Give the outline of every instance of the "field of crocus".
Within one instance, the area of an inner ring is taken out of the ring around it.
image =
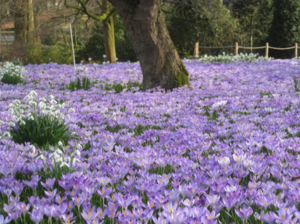
[[[0,82],[0,223],[153,223],[157,224],[182,223],[300,223],[300,139],[300,63],[294,60],[278,60],[251,62],[215,63],[209,64],[193,60],[184,62],[190,74],[190,87],[182,87],[166,93],[160,88],[141,92],[142,75],[139,64],[121,63],[114,65],[83,65],[74,70],[73,66],[51,64],[25,66],[27,72],[22,85],[8,85]],[[19,144],[12,141],[10,131],[17,121],[32,108],[42,113],[55,114],[69,126],[75,137],[55,145],[48,145],[48,151],[29,143]],[[67,87],[68,83],[87,76],[91,82],[91,89],[70,91]]]

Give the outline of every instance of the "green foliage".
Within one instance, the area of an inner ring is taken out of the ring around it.
[[[233,18],[232,18],[228,10],[225,6],[221,6],[218,1],[209,1],[205,2],[201,1],[173,1],[173,4],[167,4],[162,7],[166,11],[166,21],[170,35],[178,52],[181,57],[190,58],[194,53],[194,46],[196,42],[200,42],[201,45],[214,46],[226,46],[231,45],[236,39],[237,21]],[[207,53],[210,54],[218,54],[227,49],[208,49],[202,50],[201,54]]]
[[[296,92],[300,92],[299,86],[299,82],[297,77],[294,77],[294,87]]]
[[[72,62],[72,55],[71,48],[69,47],[59,45],[49,46],[43,46],[39,43],[32,43],[34,44],[30,44],[26,51],[26,55],[27,63],[34,64],[39,64],[52,62],[60,64],[71,64]]]
[[[115,90],[115,93],[119,93],[123,91],[124,89],[131,90],[132,90],[133,87],[139,87],[140,91],[142,88],[142,84],[137,82],[129,82],[124,85],[120,84],[121,83],[110,85],[112,84],[106,84],[103,89],[104,90]]]
[[[92,34],[86,42],[82,50],[79,51],[77,56],[80,60],[84,58],[87,61],[89,57],[96,61],[102,61],[105,54],[105,43],[103,27],[99,23],[93,30]],[[128,37],[124,26],[120,16],[115,13],[114,19],[115,33],[116,50],[118,61],[136,61],[137,57],[134,50],[131,42]]]
[[[54,118],[46,115],[44,116],[38,116],[35,114],[32,119],[28,118],[24,119],[25,124],[20,122],[17,123],[15,128],[11,129],[10,133],[14,142],[21,144],[28,142],[35,145],[39,147],[43,147],[47,145],[56,145],[59,141],[67,143],[71,137],[69,128],[64,122]]]
[[[274,6],[273,19],[272,24],[269,30],[268,35],[267,42],[269,42],[270,46],[281,47],[289,47],[294,46],[298,42],[299,44],[300,38],[300,0],[273,0],[273,8]],[[294,55],[294,50],[284,51],[277,51],[270,49],[270,56],[277,58],[292,58]]]
[[[14,60],[10,62],[12,63],[16,66],[23,66],[23,63],[21,61],[17,60]]]
[[[22,83],[22,79],[20,75],[12,75],[9,73],[5,73],[2,78],[1,80],[3,83],[15,85]]]
[[[266,39],[268,35],[268,31],[271,25],[273,18],[273,11],[272,4],[273,0],[244,0],[242,1],[238,0],[234,0],[232,6],[232,12],[233,16],[237,19],[240,25],[239,35],[239,39],[238,41],[241,45],[246,46],[251,46],[251,42],[255,46],[265,45]]]
[[[71,89],[69,90],[73,91],[81,89],[86,90],[90,89],[91,84],[90,80],[86,77],[83,77],[82,80],[82,82],[78,77],[76,82],[71,82],[67,85],[67,89]]]

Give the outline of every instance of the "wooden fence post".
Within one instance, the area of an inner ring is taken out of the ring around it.
[[[235,45],[235,55],[238,55],[238,50],[239,46],[238,48],[238,42],[236,42]]]
[[[194,55],[195,57],[199,57],[199,42],[196,42],[195,44]]]
[[[265,57],[268,58],[269,54],[269,43],[267,42],[266,44]]]
[[[298,57],[298,44],[296,42],[295,47],[295,58],[297,61]]]

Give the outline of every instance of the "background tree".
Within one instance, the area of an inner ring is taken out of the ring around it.
[[[70,4],[65,0],[64,1],[64,3],[66,7],[72,8],[76,10],[78,14],[84,14],[88,16],[88,17],[97,21],[102,21],[104,30],[106,59],[107,60],[113,63],[116,63],[116,57],[117,59],[116,52],[115,38],[114,23],[113,18],[114,10],[110,3],[106,0],[99,1],[101,0],[94,1],[86,0],[88,1],[79,0],[75,0],[75,2],[79,4],[75,5],[76,4]],[[91,9],[92,8],[96,9],[101,12],[99,13],[93,13]],[[98,7],[94,7],[96,3]]]
[[[268,29],[270,28],[273,17],[272,10],[272,0],[233,0],[231,7],[234,17],[238,19],[240,25],[241,31],[239,31],[239,43],[242,45],[253,47],[254,45],[258,45],[265,44],[266,39],[268,35]]]
[[[267,40],[271,46],[282,47],[287,47],[294,46],[298,42],[299,44],[300,38],[300,0],[273,0],[273,8],[274,6],[273,19],[272,24],[268,32],[268,36]],[[284,51],[280,51],[270,50],[270,56],[277,58],[291,58],[294,54],[293,50]]]
[[[208,1],[198,0],[181,1],[175,0],[168,0],[164,6],[165,9],[168,28],[172,39],[181,57],[188,57],[194,54],[194,47],[195,43],[200,42],[200,45],[213,46],[225,46],[232,45],[236,40],[237,21],[233,18],[231,16],[227,8],[221,4],[219,0]],[[220,53],[226,49],[209,50],[205,49],[200,53],[216,54]]]

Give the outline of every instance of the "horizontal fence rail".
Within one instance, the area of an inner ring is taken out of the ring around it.
[[[3,49],[9,47],[7,46],[13,45],[14,41],[14,31],[5,31],[0,29],[0,52],[1,54]]]
[[[240,49],[256,50],[259,49],[265,49],[265,56],[268,57],[269,57],[269,49],[278,50],[290,50],[294,49],[295,51],[295,59],[299,58],[298,57],[298,50],[299,48],[297,43],[296,42],[295,46],[283,48],[280,48],[269,46],[269,42],[268,44],[267,42],[265,46],[254,47],[250,47],[240,46],[239,45],[237,41],[235,44],[235,46],[225,46],[215,47],[203,46],[199,46],[199,43],[196,43],[195,46],[195,50],[194,52],[195,56],[199,56],[199,49],[221,49],[230,48],[234,48],[234,54],[237,55],[238,55],[239,48]]]

